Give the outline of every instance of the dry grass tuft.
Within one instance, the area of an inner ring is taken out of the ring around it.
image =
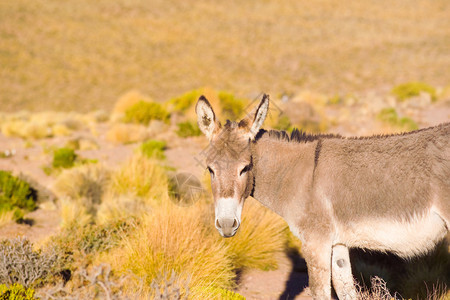
[[[140,152],[136,152],[122,167],[122,168],[112,174],[110,186],[108,188],[111,192],[117,195],[132,194],[137,197],[149,199],[157,203],[161,203],[168,199],[168,180],[164,168],[160,166],[158,161],[153,159],[148,158]]]
[[[65,170],[58,176],[53,186],[55,193],[60,197],[61,211],[63,223],[63,228],[69,225],[74,221],[78,219],[80,223],[85,224],[92,221],[95,217],[102,200],[103,195],[109,182],[110,175],[110,171],[100,164],[88,164],[76,168]]]
[[[283,219],[274,213],[264,207],[252,198],[246,200],[242,215],[243,219],[239,230],[235,237],[224,241],[229,248],[228,253],[233,259],[234,266],[239,269],[248,268],[257,268],[265,270],[276,268],[277,262],[275,254],[283,250],[285,242],[285,236],[284,232],[286,225]]]
[[[158,161],[154,159],[146,157],[142,152],[138,151],[118,170],[112,173],[110,182],[106,188],[107,190],[102,200],[98,213],[99,222],[104,222],[110,219],[118,216],[133,215],[140,215],[149,211],[152,207],[169,201],[169,182],[164,168],[160,166]]]
[[[121,273],[130,270],[139,277],[143,278],[149,284],[160,278],[160,274],[169,274],[173,271],[177,273],[181,282],[189,282],[190,295],[194,298],[200,287],[207,287],[211,286],[223,288],[232,288],[234,275],[232,261],[227,255],[227,248],[222,242],[211,236],[211,227],[206,227],[202,220],[205,213],[204,208],[200,206],[184,207],[179,207],[167,202],[146,217],[143,224],[137,229],[136,234],[126,239],[122,248],[112,252],[104,258],[111,263],[114,269]]]

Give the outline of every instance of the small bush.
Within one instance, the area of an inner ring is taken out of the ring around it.
[[[132,218],[115,220],[100,225],[91,223],[81,225],[76,221],[65,228],[56,236],[52,237],[48,245],[56,250],[60,258],[61,266],[64,270],[75,271],[78,267],[90,264],[94,259],[96,255],[110,250],[119,245],[121,239],[129,235],[136,225],[136,221]]]
[[[233,94],[226,92],[222,91],[218,93],[218,96],[222,110],[222,117],[226,119],[235,120],[236,120],[241,117],[244,112],[244,110],[246,106],[246,102],[245,100],[236,98]]]
[[[196,122],[188,121],[185,122],[177,123],[178,129],[176,132],[178,136],[185,138],[185,137],[196,136],[200,136],[201,134],[201,132]]]
[[[12,285],[8,286],[4,284],[0,284],[0,300],[34,300],[40,299],[35,297],[35,293],[34,289],[30,288],[26,288],[22,285],[17,283]]]
[[[14,176],[10,172],[4,171],[0,171],[0,212],[14,211],[14,219],[18,220],[22,219],[24,213],[23,210],[27,211],[31,211],[35,209],[36,205],[35,203],[37,199],[37,192],[33,189],[32,189],[28,183]]]
[[[145,142],[141,145],[140,149],[143,154],[149,158],[151,158],[164,159],[165,157],[164,151],[166,147],[166,143],[163,141],[154,140],[150,140]]]
[[[378,113],[377,118],[381,121],[389,124],[394,125],[397,123],[398,119],[398,115],[395,109],[396,108],[384,108]]]
[[[55,168],[70,168],[74,166],[77,156],[74,150],[70,148],[59,148],[54,151],[53,158],[52,166]]]
[[[166,109],[159,103],[153,102],[140,101],[129,108],[125,111],[125,117],[124,121],[131,123],[137,123],[145,125],[148,125],[151,120],[160,120],[166,122],[168,122],[170,116]]]
[[[398,100],[403,101],[407,99],[415,96],[419,96],[422,93],[428,93],[431,97],[432,101],[435,101],[437,98],[436,93],[436,89],[433,87],[425,83],[421,82],[412,82],[403,84],[397,86],[392,89],[392,93]]]
[[[138,91],[129,91],[119,97],[119,98],[114,105],[112,112],[112,120],[122,118],[125,113],[129,108],[138,103],[141,101],[151,102],[152,100],[146,95]]]
[[[181,112],[186,112],[197,100],[200,97],[201,93],[199,90],[192,90],[178,97],[171,99],[167,102],[172,105],[174,111]]]
[[[94,216],[98,206],[99,206],[106,187],[109,182],[110,176],[110,172],[100,164],[89,164],[78,167],[64,170],[57,178],[53,186],[56,194],[62,199],[66,199],[74,203],[75,205],[83,208],[85,212]],[[62,215],[64,224],[69,222],[73,218],[69,216],[77,217],[77,209],[71,208],[67,216],[65,212],[65,206],[62,204]]]
[[[28,239],[20,238],[21,237],[14,239],[7,239],[0,242],[0,282],[10,284],[18,283],[27,288],[29,287],[36,286],[44,282],[48,277],[57,273],[59,256],[54,252],[49,252],[43,253],[40,251],[34,251],[31,244]]]
[[[409,131],[416,130],[419,128],[416,122],[411,119],[406,117],[400,118],[399,117],[395,109],[393,108],[384,108],[378,113],[377,118],[378,119],[384,123],[385,123],[391,126],[396,127],[402,130]]]

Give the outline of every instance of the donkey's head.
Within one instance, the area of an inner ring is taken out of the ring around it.
[[[224,237],[229,237],[234,236],[240,225],[242,208],[245,200],[252,192],[254,176],[252,167],[251,143],[254,139],[266,117],[269,105],[269,97],[265,94],[261,102],[255,111],[248,115],[238,123],[228,121],[223,127],[216,118],[215,114],[208,100],[203,96],[199,97],[196,107],[199,128],[206,135],[210,142],[206,157],[207,168],[211,176],[211,185],[213,194],[215,201],[215,225],[219,232]]]

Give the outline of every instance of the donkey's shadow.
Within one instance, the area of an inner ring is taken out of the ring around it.
[[[380,286],[371,286],[375,282],[371,279],[377,277],[386,282],[386,286],[392,296],[401,299],[430,299],[430,295],[434,294],[434,298],[439,299],[438,294],[445,294],[450,288],[450,238],[447,236],[447,241],[445,240],[438,244],[438,246],[428,254],[408,260],[403,259],[395,255],[391,254],[372,251],[367,251],[360,249],[351,249],[350,254],[353,275],[360,288],[367,290],[373,290],[380,289]],[[307,267],[305,261],[296,249],[287,249],[287,255],[292,263],[292,268],[283,292],[278,299],[283,300],[295,299],[308,285]],[[337,298],[334,293],[335,300]]]
[[[285,284],[284,292],[279,296],[278,300],[284,300],[293,299],[303,291],[308,285],[308,281],[307,268],[306,263],[304,259],[295,248],[288,248],[286,251],[287,256],[290,260],[292,264],[292,268],[290,272],[289,277]]]

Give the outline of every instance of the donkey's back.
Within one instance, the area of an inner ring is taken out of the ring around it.
[[[435,243],[444,237],[450,225],[450,123],[400,135],[378,136],[366,138],[333,138],[320,141],[316,149],[316,168],[314,172],[315,193],[331,204],[330,215],[335,228],[335,242],[351,246],[392,251],[403,256],[410,256],[431,249]]]

